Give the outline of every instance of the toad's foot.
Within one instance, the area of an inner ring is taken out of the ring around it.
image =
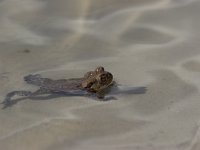
[[[14,100],[13,102],[11,98],[15,96],[20,96],[31,97],[43,94],[47,94],[50,92],[44,89],[40,89],[34,92],[28,91],[14,91],[7,94],[4,100],[1,104],[5,105],[3,106],[3,110],[4,109],[13,105],[14,103],[15,105],[15,101]]]
[[[32,94],[32,92],[30,91],[15,91],[8,93],[5,98],[3,102],[1,104],[5,105],[3,107],[3,109],[8,107],[14,104],[13,103],[11,100],[12,97],[16,95],[21,96],[28,96]]]
[[[47,78],[42,78],[41,75],[37,74],[33,75],[28,75],[24,77],[24,81],[28,83],[28,84],[32,84],[38,86],[43,86],[51,82],[52,82],[52,80]]]

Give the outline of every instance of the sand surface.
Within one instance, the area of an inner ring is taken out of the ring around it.
[[[96,101],[86,97],[77,96],[55,97],[46,100],[38,99],[27,99],[19,101],[14,105],[6,109],[0,109],[0,150],[7,150],[200,150],[200,144],[200,31],[200,0],[0,0],[0,101],[2,102],[7,93],[14,90],[28,90],[35,91],[37,87],[26,84],[23,80],[23,75],[39,73],[43,76],[55,79],[76,77],[80,77],[86,72],[93,69],[97,66],[101,65],[114,74],[115,80],[125,87],[146,87],[147,91],[139,93],[119,93],[114,96],[118,99],[105,102]]]

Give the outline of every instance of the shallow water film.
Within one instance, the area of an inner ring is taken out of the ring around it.
[[[30,98],[13,97],[15,104],[5,109],[0,109],[0,149],[5,150],[105,150],[200,150],[200,95],[199,91],[200,85],[200,36],[199,32],[200,21],[199,17],[200,9],[200,0],[55,0],[0,0],[0,103],[4,100],[7,93],[17,90],[36,91],[38,87],[27,84],[23,81],[23,77],[29,74],[40,74],[44,77],[55,79],[62,79],[82,77],[85,72],[92,70],[98,66],[104,66],[106,70],[112,73],[115,81],[119,84],[119,88],[112,91],[107,96],[109,100],[104,102],[95,100],[87,96],[72,96],[68,95]]]

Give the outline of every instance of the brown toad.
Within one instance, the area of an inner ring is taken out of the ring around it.
[[[38,74],[25,76],[24,79],[28,84],[32,84],[40,87],[37,91],[33,92],[29,91],[14,91],[7,94],[5,99],[3,102],[4,106],[9,105],[10,101],[11,103],[11,98],[16,95],[21,96],[33,97],[36,96],[44,94],[66,94],[70,93],[71,94],[76,93],[82,91],[86,91],[87,94],[92,93],[90,94],[95,94],[99,99],[103,99],[105,94],[103,89],[105,89],[112,85],[113,79],[113,75],[109,72],[105,71],[103,67],[98,67],[93,71],[87,72],[82,78],[78,78],[64,79],[54,80],[47,78],[43,78]]]

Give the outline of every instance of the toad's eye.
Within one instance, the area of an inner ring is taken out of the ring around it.
[[[101,67],[97,67],[95,70],[97,74],[99,73],[103,73],[104,72],[104,68],[100,66]]]

